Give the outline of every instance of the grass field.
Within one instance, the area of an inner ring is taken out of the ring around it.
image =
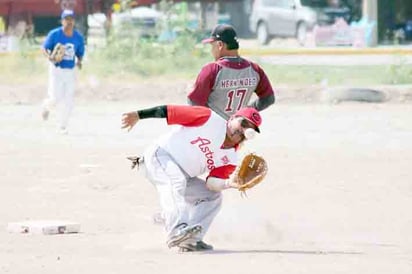
[[[118,81],[131,82],[141,78],[165,76],[180,79],[194,79],[203,65],[212,60],[208,47],[197,47],[193,46],[194,50],[183,50],[177,45],[138,44],[126,45],[117,43],[104,49],[91,51],[85,58],[83,71],[79,74],[80,78],[92,75],[108,81]],[[340,66],[332,65],[328,66],[304,65],[275,65],[260,61],[265,57],[251,58],[255,61],[259,60],[259,64],[264,68],[270,80],[275,84],[308,85],[318,84],[326,79],[330,85],[345,85],[349,83],[355,85],[377,85],[412,84],[412,65],[404,63],[402,57],[396,55],[398,62],[388,65]],[[44,81],[47,77],[47,61],[41,55],[39,50],[33,51],[31,50],[13,54],[1,55],[0,78],[0,83],[16,84],[20,83]]]

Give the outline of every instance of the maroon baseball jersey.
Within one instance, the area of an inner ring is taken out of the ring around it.
[[[274,94],[271,84],[263,70],[255,63],[239,57],[223,57],[216,61],[204,66],[198,76],[193,89],[189,94],[188,97],[194,104],[208,107],[212,109],[221,116],[227,119],[239,109],[247,106],[254,92],[260,99]]]

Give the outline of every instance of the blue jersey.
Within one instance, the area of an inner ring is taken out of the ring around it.
[[[84,55],[85,50],[84,39],[82,35],[76,30],[74,30],[73,34],[70,38],[64,34],[62,26],[52,30],[51,30],[48,35],[45,41],[44,40],[43,48],[47,50],[52,51],[57,43],[62,43],[65,47],[65,53],[62,61],[55,65],[62,68],[70,68],[68,69],[74,68],[75,64],[75,57],[81,59]]]

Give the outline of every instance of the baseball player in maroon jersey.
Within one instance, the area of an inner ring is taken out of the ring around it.
[[[158,140],[144,152],[143,161],[147,177],[157,189],[165,222],[165,228],[167,235],[167,243],[169,247],[179,247],[180,251],[201,251],[214,249],[203,241],[203,238],[213,220],[220,208],[222,200],[221,190],[239,187],[232,174],[237,164],[238,146],[246,139],[245,132],[250,131],[259,131],[262,120],[258,111],[253,108],[244,108],[238,111],[227,120],[214,112],[210,108],[199,106],[192,106],[164,105],[123,114],[122,123],[122,128],[130,130],[140,120],[148,118],[166,118],[168,125],[181,125]],[[207,175],[206,181],[198,177],[202,175]]]
[[[262,68],[257,64],[240,57],[238,52],[239,44],[237,39],[236,32],[232,26],[224,24],[216,26],[212,32],[210,37],[201,42],[211,44],[211,52],[216,62],[206,64],[201,70],[197,78],[193,89],[188,95],[188,100],[189,104],[194,105],[206,106],[210,108],[226,119],[242,108],[247,106],[252,107],[260,111],[266,108],[275,102],[275,96],[274,91],[268,78]],[[257,94],[257,100],[250,102],[253,93]]]

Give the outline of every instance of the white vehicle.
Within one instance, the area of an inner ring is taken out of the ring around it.
[[[302,46],[305,43],[307,31],[312,29],[317,21],[317,15],[314,9],[302,5],[302,0],[255,0],[253,4],[252,11],[250,18],[250,30],[257,35],[258,42],[263,45],[268,44],[273,37],[295,37]]]
[[[120,13],[112,13],[112,22],[113,30],[118,33],[129,37],[134,35],[140,37],[154,37],[158,35],[156,27],[157,22],[161,19],[162,14],[154,9],[149,8],[145,7],[139,7]],[[130,33],[131,30],[134,33]]]

